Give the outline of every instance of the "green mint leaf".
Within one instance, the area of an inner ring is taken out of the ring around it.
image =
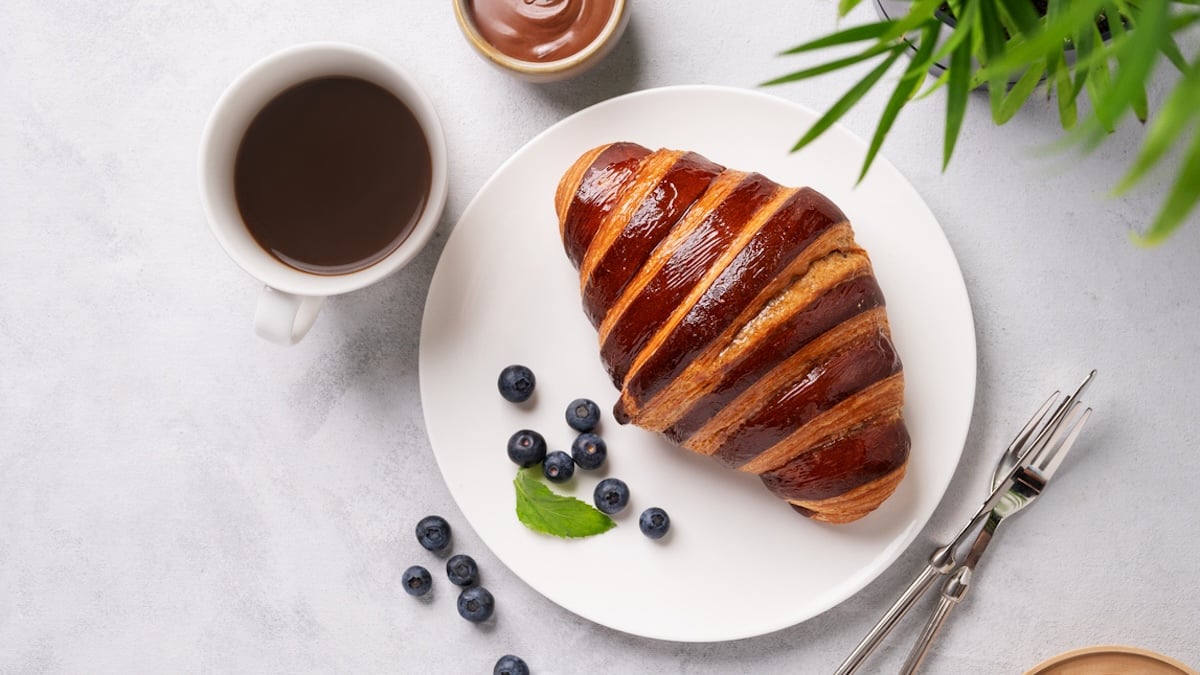
[[[516,496],[516,513],[519,520],[529,529],[546,534],[567,538],[579,538],[603,533],[614,527],[616,522],[590,505],[577,499],[555,493],[546,485],[534,477],[532,468],[519,471],[514,481]]]

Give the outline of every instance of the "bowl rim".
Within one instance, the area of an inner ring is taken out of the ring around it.
[[[476,50],[493,63],[510,70],[531,75],[560,73],[575,67],[596,55],[618,34],[628,8],[628,0],[613,0],[613,8],[608,20],[595,39],[582,49],[565,57],[552,61],[528,61],[512,57],[502,52],[483,37],[474,22],[469,7],[472,0],[455,0],[453,4],[456,21],[464,35]]]
[[[1142,648],[1118,645],[1097,645],[1070,650],[1050,657],[1025,672],[1025,675],[1038,675],[1048,669],[1080,657],[1103,654],[1125,654],[1147,658],[1177,669],[1182,673],[1189,675],[1200,675],[1193,669],[1179,661],[1164,655]]]

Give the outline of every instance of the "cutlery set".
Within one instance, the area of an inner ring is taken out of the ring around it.
[[[927,565],[839,667],[835,675],[849,675],[856,672],[898,623],[933,586],[938,579],[945,578],[937,605],[928,619],[900,671],[905,675],[917,672],[932,643],[953,610],[961,601],[969,589],[976,566],[991,542],[998,527],[1010,517],[1031,504],[1041,495],[1071,449],[1092,413],[1091,408],[1084,408],[1080,396],[1096,374],[1093,369],[1072,394],[1065,398],[1057,391],[1049,397],[1023,427],[1001,455],[992,473],[989,493],[976,512],[950,541],[933,552]],[[978,529],[964,557],[959,557],[959,552]]]

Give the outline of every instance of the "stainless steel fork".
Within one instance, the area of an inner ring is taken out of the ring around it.
[[[1068,399],[1060,401],[1061,392],[1054,392],[1024,426],[998,460],[991,477],[991,490],[975,513],[949,542],[932,553],[926,566],[838,668],[835,675],[850,675],[855,672],[939,577],[950,572],[956,565],[955,554],[969,536],[985,519],[1014,479],[1018,470],[1036,450],[1046,445],[1066,411],[1076,402],[1095,374],[1093,369]]]
[[[1022,510],[1039,497],[1075,442],[1091,414],[1091,407],[1079,412],[1082,403],[1076,402],[1065,410],[1054,430],[1043,442],[1035,444],[1034,454],[1029,461],[1018,466],[1010,486],[989,513],[983,527],[969,549],[966,560],[951,573],[944,586],[938,604],[901,669],[902,675],[910,675],[918,669],[934,639],[944,625],[951,612],[961,601],[969,589],[974,569],[993,538],[996,530],[1007,518]]]

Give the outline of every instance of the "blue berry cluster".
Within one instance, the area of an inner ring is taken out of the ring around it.
[[[573,443],[569,455],[563,451],[549,451],[545,438],[535,430],[522,429],[514,433],[508,440],[507,452],[509,459],[522,468],[527,468],[541,463],[544,477],[553,482],[562,483],[572,479],[576,467],[586,470],[598,470],[605,461],[607,450],[604,440],[594,432],[601,418],[599,406],[592,400],[581,398],[572,401],[566,408],[565,419],[569,426],[580,433]],[[515,364],[503,369],[498,379],[498,389],[503,398],[511,402],[525,402],[532,396],[536,380],[532,370],[523,365]]]
[[[458,606],[460,615],[471,622],[482,622],[490,618],[494,610],[494,598],[488,590],[477,585],[479,578],[478,564],[469,555],[455,554],[446,561],[446,574],[452,584],[466,589],[459,594]],[[424,548],[432,552],[441,552],[451,545],[452,531],[450,524],[441,516],[431,515],[420,520],[415,529],[416,540]],[[405,570],[401,580],[405,591],[414,596],[422,596],[429,592],[432,586],[432,577],[427,569],[417,564]]]
[[[545,438],[536,431],[525,428],[516,432],[508,439],[507,452],[509,459],[523,469],[541,464],[543,475],[551,482],[562,483],[572,479],[576,467],[590,471],[599,469],[605,462],[608,448],[602,437],[595,432],[601,418],[599,406],[588,398],[578,398],[569,403],[565,411],[565,420],[568,426],[579,433],[572,444],[570,455],[563,451],[549,451]],[[528,367],[521,365],[510,365],[501,372],[498,383],[501,396],[511,402],[524,402],[531,396],[536,378]],[[606,514],[613,515],[623,510],[629,502],[630,492],[627,484],[616,478],[605,478],[595,487],[593,501],[597,509]],[[669,531],[670,519],[666,512],[657,506],[644,510],[639,519],[639,528],[650,539],[661,539]]]
[[[481,623],[491,618],[495,610],[495,599],[491,592],[479,584],[479,567],[470,555],[456,554],[447,559],[445,567],[448,580],[454,585],[462,588],[456,603],[458,612],[462,618],[474,623]],[[443,517],[431,515],[420,520],[415,529],[415,535],[419,545],[429,551],[437,553],[448,549],[452,540],[452,527]],[[406,593],[413,596],[424,596],[432,590],[433,579],[428,569],[420,565],[412,565],[402,573],[402,585]],[[515,675],[528,675],[530,671],[524,660],[512,655],[504,655],[495,665],[494,672]]]

